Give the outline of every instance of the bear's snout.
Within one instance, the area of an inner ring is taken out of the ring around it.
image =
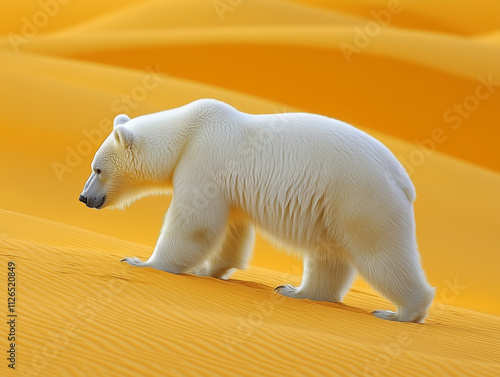
[[[82,195],[79,196],[79,201],[83,202],[84,203],[90,208],[100,209],[103,205],[105,201],[106,197],[107,196],[99,197],[94,197],[88,198]]]

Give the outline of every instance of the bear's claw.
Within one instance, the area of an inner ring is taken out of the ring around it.
[[[390,320],[392,321],[396,320],[396,313],[392,311],[380,310],[375,310],[377,311],[373,311],[372,313],[375,317],[386,320]]]
[[[148,266],[148,262],[144,262],[139,259],[140,258],[134,257],[126,257],[121,260],[121,262],[126,262],[132,266],[140,267],[144,267]]]
[[[272,291],[277,292],[279,293],[279,290],[285,287],[284,285],[281,285],[277,287]]]
[[[274,291],[281,295],[289,297],[297,297],[297,288],[289,284],[285,284],[287,285],[281,285],[275,288]]]

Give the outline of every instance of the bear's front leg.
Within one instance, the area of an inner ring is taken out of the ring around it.
[[[200,276],[209,276],[221,279],[227,279],[235,269],[245,269],[251,256],[255,235],[253,226],[249,221],[241,219],[239,216],[235,216],[229,219],[223,241],[218,250],[214,250],[210,255],[210,259],[205,261],[190,273]]]
[[[188,272],[208,259],[210,253],[221,241],[227,224],[229,213],[229,206],[221,195],[202,202],[194,202],[194,196],[184,192],[178,195],[175,193],[171,204],[167,212],[162,230],[153,253],[147,261],[141,261],[137,258],[126,258],[122,260],[133,266],[142,267],[150,267],[172,273],[181,273]]]

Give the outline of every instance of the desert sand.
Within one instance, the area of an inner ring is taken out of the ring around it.
[[[9,261],[16,265],[16,370],[11,370],[5,357],[0,364],[0,376],[49,376],[500,376],[500,149],[500,4],[494,0],[470,2],[438,1],[405,1],[395,2],[358,0],[269,0],[213,1],[197,0],[29,1],[4,3],[0,17],[0,97],[3,121],[0,142],[0,281],[7,286]],[[238,272],[228,281],[135,268],[119,263],[123,256],[149,257],[170,199],[163,196],[143,199],[124,211],[92,211],[77,201],[95,152],[110,130],[113,117],[123,111],[132,117],[177,106],[206,97],[219,99],[250,113],[308,111],[335,117],[361,128],[386,144],[405,166],[417,189],[416,214],[418,244],[429,280],[437,289],[436,299],[425,324],[392,323],[374,318],[369,311],[393,307],[359,279],[342,304],[284,298],[272,293],[277,284],[300,283],[301,261],[259,236],[250,269]],[[2,323],[1,354],[9,352],[7,288],[0,292]]]

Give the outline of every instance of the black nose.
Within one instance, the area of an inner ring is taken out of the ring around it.
[[[87,202],[87,198],[82,195],[79,196],[79,201],[80,201],[86,204]]]

